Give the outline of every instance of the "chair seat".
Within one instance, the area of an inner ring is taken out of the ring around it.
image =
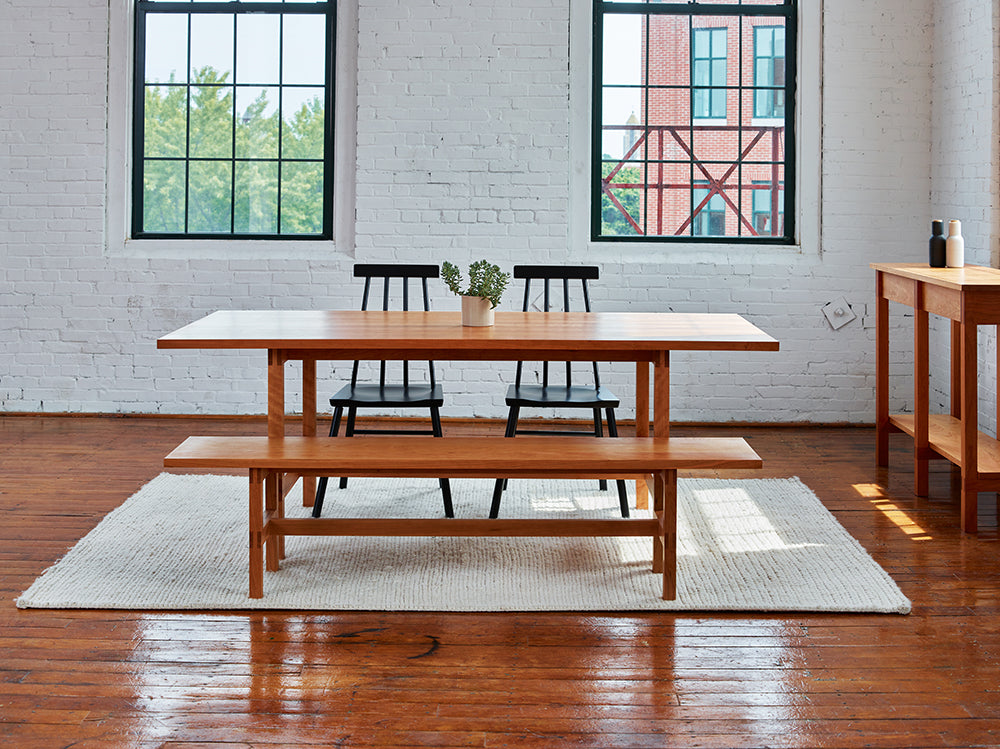
[[[507,391],[506,404],[510,406],[555,406],[571,408],[619,408],[620,399],[604,387],[582,386],[557,386],[525,385],[517,386],[512,384]]]
[[[367,406],[376,405],[407,407],[439,407],[443,405],[443,388],[439,385],[418,384],[402,385],[388,385],[381,387],[376,384],[363,384],[353,386],[347,385],[340,389],[330,400],[331,407]]]

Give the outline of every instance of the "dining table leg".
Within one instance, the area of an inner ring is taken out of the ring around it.
[[[669,351],[662,351],[657,353],[653,363],[653,437],[669,437]],[[663,518],[662,514],[664,510],[662,502],[664,496],[676,496],[676,470],[654,476],[654,511],[661,513],[661,522],[669,518]],[[665,536],[658,533],[653,540],[653,572],[663,571],[666,579],[666,575],[675,575],[675,569],[668,570],[663,567],[664,563],[671,564],[671,560],[666,559]],[[676,529],[676,501],[673,514],[674,520],[674,533]],[[664,481],[672,483],[673,486],[662,486]]]
[[[317,432],[317,398],[316,375],[316,359],[303,359],[302,364],[302,435],[306,437],[315,437]],[[312,476],[302,477],[302,501],[303,507],[312,507],[314,503],[316,484],[316,478]]]
[[[267,377],[268,381],[267,424],[268,437],[272,438],[279,437],[284,437],[285,426],[284,421],[285,404],[284,399],[285,384],[284,371],[285,358],[282,351],[275,349],[268,349],[268,362]]]
[[[635,428],[637,437],[649,437],[649,361],[638,361],[636,365]],[[647,480],[639,479],[636,483],[636,509],[649,509],[649,494]]]
[[[285,437],[285,386],[284,367],[286,359],[283,351],[276,349],[268,349],[268,382],[268,438]],[[268,570],[272,571],[277,569],[277,560],[284,557],[284,536],[274,536],[273,541],[273,552],[270,541],[268,545]],[[278,506],[273,504],[277,496],[275,492],[279,493],[282,504],[284,496],[282,482],[275,476],[266,481],[267,486],[265,501],[270,502],[269,511],[276,510]]]

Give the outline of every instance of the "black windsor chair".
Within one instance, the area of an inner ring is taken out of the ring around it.
[[[409,361],[402,361],[402,383],[387,381],[387,361],[379,361],[379,383],[358,383],[361,362],[354,361],[351,381],[329,399],[334,410],[330,436],[337,437],[344,412],[347,408],[345,436],[350,437],[359,434],[407,434],[443,436],[439,411],[443,403],[443,389],[435,382],[434,363],[428,360],[428,377],[426,381],[411,381]],[[402,287],[402,310],[409,311],[409,288],[411,280],[420,280],[424,312],[430,309],[427,279],[439,277],[439,265],[391,264],[355,264],[353,277],[365,279],[361,310],[367,311],[373,278],[382,280],[382,311],[390,310],[390,280],[400,278]],[[358,409],[374,407],[417,408],[429,408],[432,426],[431,430],[359,429],[354,426]],[[312,515],[320,518],[329,477],[321,477],[318,482]],[[454,517],[449,479],[441,477],[440,482],[446,517]],[[339,488],[347,488],[347,477],[340,477]]]
[[[527,385],[522,383],[523,362],[518,361],[516,369],[515,384],[507,388],[506,403],[509,407],[505,436],[512,437],[518,434],[579,434],[603,437],[602,410],[606,417],[608,434],[612,437],[618,436],[614,411],[620,404],[620,399],[601,385],[597,361],[592,363],[593,384],[573,384],[572,362],[565,362],[565,384],[551,384],[549,380],[549,362],[542,362],[542,385]],[[584,312],[590,312],[588,281],[599,278],[599,268],[595,266],[566,266],[518,265],[513,268],[513,277],[525,280],[523,310],[528,313],[531,300],[531,280],[543,281],[543,313],[551,310],[551,281],[561,281],[564,313],[570,311],[570,281],[581,281]],[[593,431],[566,430],[518,429],[520,410],[525,407],[590,409],[593,413]],[[507,480],[498,479],[495,485],[490,514],[490,518],[497,518],[502,495],[507,485]],[[630,517],[625,480],[616,480],[622,518]],[[600,480],[600,490],[607,490],[607,480]]]

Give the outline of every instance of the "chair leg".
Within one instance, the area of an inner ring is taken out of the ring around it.
[[[593,409],[594,421],[594,436],[599,438],[603,437],[602,417],[600,408]],[[599,487],[601,491],[607,491],[608,486],[606,479],[601,479],[599,482]]]
[[[498,518],[500,504],[504,487],[504,479],[497,479],[495,484],[489,518],[494,519]]]
[[[489,517],[495,520],[498,516],[502,493],[507,487],[507,479],[496,479]],[[515,436],[519,415],[520,406],[511,406],[509,411],[505,433],[505,438],[511,438]]]
[[[619,479],[616,481],[621,513],[623,518],[627,518],[630,516],[626,485],[625,480]],[[608,432],[610,437],[614,438],[618,437],[617,426],[614,413],[614,409],[610,408],[605,410],[608,423]]]
[[[512,406],[509,412],[508,419],[505,431],[505,437],[512,437],[516,436],[519,419],[520,406]],[[503,490],[506,491],[508,484],[508,479],[504,478],[503,481]]]
[[[348,415],[345,433],[345,437],[353,437],[355,432],[355,423],[357,408],[353,406],[348,408]],[[348,481],[348,477],[340,477],[339,488],[343,489],[347,487]]]
[[[316,495],[314,500],[314,504],[312,510],[312,518],[320,518],[322,513],[322,508],[329,479],[329,477],[324,476],[319,478],[317,485]]]
[[[324,476],[319,478],[312,511],[312,517],[317,518],[321,517],[323,503],[329,479],[329,477]],[[338,434],[343,411],[343,407],[339,406],[335,408],[329,436],[335,438]]]
[[[439,478],[439,483],[442,493],[446,518],[454,518],[454,513],[450,486],[450,482],[448,478]],[[432,423],[433,437],[443,437],[443,433],[440,419],[439,410],[436,406],[432,406],[430,410]]]

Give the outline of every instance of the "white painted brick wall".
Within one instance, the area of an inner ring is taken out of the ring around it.
[[[355,308],[361,295],[349,272],[354,261],[458,262],[488,257],[500,263],[591,261],[595,254],[569,245],[569,0],[359,0],[357,45],[356,247],[318,258],[137,257],[105,250],[108,0],[8,0],[0,13],[0,246],[4,258],[0,294],[0,411],[208,413],[262,413],[265,407],[263,354],[156,351],[156,337],[217,308]],[[939,91],[948,90],[980,114],[992,107],[991,69],[975,91],[946,83],[980,77],[985,29],[993,19],[969,18],[982,27],[961,36],[964,15],[954,22],[958,41],[974,37],[973,49],[942,52],[939,26],[948,7],[966,8],[966,2],[826,0],[822,83],[823,99],[822,245],[795,252],[747,250],[745,258],[686,257],[684,251],[617,247],[599,252],[603,278],[593,294],[596,309],[740,312],[782,341],[780,353],[676,354],[671,360],[675,420],[869,422],[873,419],[873,261],[923,261],[929,219],[994,181],[995,164],[972,165],[971,154],[994,134],[988,117],[976,121],[975,142],[962,147],[961,167],[944,175]],[[441,362],[439,372],[448,394],[446,414],[499,416],[512,364]],[[908,318],[894,320],[892,409],[903,410],[913,386],[905,366],[910,342]],[[993,246],[991,202],[980,199],[968,216],[971,245]],[[859,319],[833,332],[820,311],[825,302],[844,295]],[[634,395],[632,365],[606,365],[605,380],[628,404]],[[349,369],[345,364],[322,363],[321,399]],[[458,308],[457,300],[437,283],[432,300],[437,309]],[[297,366],[287,377],[289,404],[298,403]],[[517,290],[503,302],[506,309],[520,305]],[[943,184],[955,194],[951,204],[939,194]]]
[[[962,220],[966,263],[996,266],[998,238],[995,233],[997,190],[997,135],[995,124],[997,115],[996,70],[996,3],[971,3],[961,0],[938,0],[934,8],[935,26],[934,35],[935,63],[932,94],[934,104],[931,208],[937,218]],[[982,328],[979,336],[980,428],[996,435],[996,339],[995,330]],[[948,358],[950,338],[948,321],[933,318],[931,405],[941,412],[947,412],[950,395]]]

